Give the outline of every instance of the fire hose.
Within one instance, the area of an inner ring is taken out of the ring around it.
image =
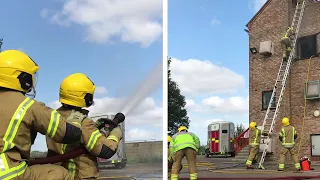
[[[246,180],[250,179],[255,180],[295,180],[312,179],[320,178],[320,176],[287,176],[285,177],[268,177],[270,178],[263,177],[259,177],[247,178],[249,177],[243,178],[238,178],[232,177],[232,179],[242,180]],[[201,180],[230,180],[230,178],[218,178],[220,177],[214,178],[215,177],[201,178],[199,177],[196,179]],[[179,178],[179,180],[188,180],[191,178],[187,177],[189,178]]]
[[[64,162],[68,160],[88,153],[88,152],[84,147],[80,147],[78,148],[77,148],[72,151],[65,154],[61,154],[49,157],[36,159],[34,160],[28,161],[28,165],[31,166],[37,164],[54,164],[60,162]],[[107,136],[108,136],[111,131],[121,123],[124,121],[124,116],[119,118],[120,117],[114,116],[116,117],[112,120],[104,118],[105,119],[105,123],[102,127],[98,127],[99,130]]]

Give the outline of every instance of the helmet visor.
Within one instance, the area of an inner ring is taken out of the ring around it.
[[[36,72],[33,76],[33,87],[35,88],[38,82],[38,72]]]

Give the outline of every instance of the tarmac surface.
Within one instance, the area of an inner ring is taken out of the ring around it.
[[[103,179],[107,180],[111,179],[118,180],[143,180],[147,179],[154,180],[162,180],[163,178],[163,174],[162,167],[163,167],[162,163],[150,163],[146,164],[127,164],[126,167],[125,167],[121,169],[117,169],[111,166],[103,168],[100,169],[100,175],[99,179]]]
[[[206,158],[203,156],[198,156],[197,158],[198,164],[197,162],[198,170],[198,180],[205,179],[239,179],[297,179],[320,179],[320,165],[315,165],[311,167],[315,169],[311,171],[306,171],[299,173],[294,173],[293,171],[294,169],[293,164],[286,165],[286,171],[282,172],[277,171],[277,162],[269,163],[266,162],[264,165],[265,169],[264,170],[260,169],[247,170],[244,162],[238,162],[232,161],[232,158],[219,157],[211,158]],[[179,179],[189,179],[188,169],[185,158],[184,161],[184,166],[180,174]],[[254,164],[255,168],[257,168],[258,164]],[[310,176],[310,178],[306,178],[306,176]],[[318,176],[318,178],[313,177]]]

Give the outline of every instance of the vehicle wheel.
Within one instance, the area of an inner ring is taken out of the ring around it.
[[[123,168],[123,164],[121,163],[116,163],[115,166],[115,168],[120,169],[122,169]]]
[[[231,152],[231,157],[235,157],[235,152],[233,152],[235,151]]]
[[[126,166],[126,162],[122,162],[121,165],[122,163],[122,168],[125,168]]]
[[[205,154],[205,157],[208,158],[209,158],[209,154]]]

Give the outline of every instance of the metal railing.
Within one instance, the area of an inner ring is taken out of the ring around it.
[[[235,151],[236,155],[246,146],[248,145],[249,141],[249,128],[247,129],[243,132],[236,138],[235,139]]]

